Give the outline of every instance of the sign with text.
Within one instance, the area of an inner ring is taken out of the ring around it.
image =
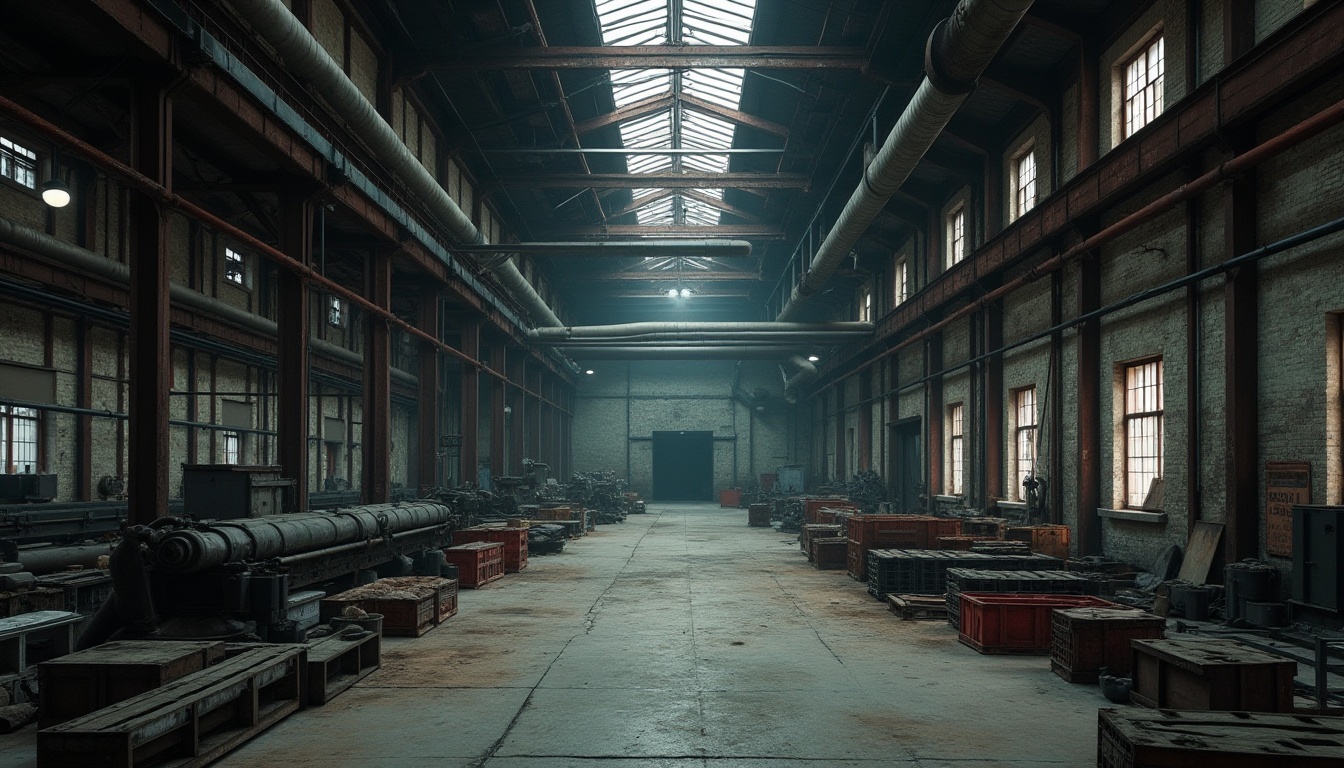
[[[1272,556],[1291,558],[1293,553],[1293,527],[1292,506],[1311,503],[1311,489],[1310,462],[1266,462],[1266,552]]]

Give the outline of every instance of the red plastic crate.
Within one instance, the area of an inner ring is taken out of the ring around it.
[[[516,573],[526,568],[528,563],[528,528],[474,527],[453,532],[451,541],[455,544],[478,542],[496,542],[504,544],[503,562],[505,573]]]
[[[960,624],[960,641],[981,653],[1010,653],[1049,654],[1052,646],[1052,613],[1054,609],[1094,607],[1120,607],[1096,597],[1081,595],[991,593],[961,593]]]
[[[846,509],[854,509],[854,505],[846,499],[836,498],[807,498],[803,500],[804,506],[804,523],[821,523],[834,522],[834,514],[830,515],[828,520],[819,519],[818,513],[827,508]]]
[[[720,491],[720,506],[723,508],[736,508],[740,507],[742,493],[740,489],[727,489]]]
[[[503,554],[505,545],[495,542],[474,542],[447,548],[443,550],[448,563],[457,566],[460,586],[475,589],[504,576]]]

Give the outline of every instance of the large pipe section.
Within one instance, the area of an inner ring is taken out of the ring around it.
[[[229,0],[230,4],[276,51],[289,71],[315,88],[325,101],[336,111],[349,127],[409,188],[429,209],[448,233],[460,243],[468,246],[485,245],[485,238],[472,221],[403,143],[393,130],[303,25],[280,0]],[[516,301],[524,306],[537,325],[558,326],[562,323],[509,258],[505,257],[489,261],[485,265]]]
[[[130,286],[130,269],[126,265],[0,216],[0,242],[80,270],[122,287]],[[192,290],[173,282],[170,286],[170,298],[174,303],[215,317],[272,338],[277,338],[277,324],[272,321]],[[362,369],[364,365],[364,357],[353,351],[319,339],[309,339],[312,350],[325,357]],[[393,368],[390,373],[394,379],[413,386],[417,385],[418,379],[409,373]]]
[[[579,360],[713,360],[778,359],[789,354],[792,348],[773,346],[654,346],[635,346],[608,346],[577,348],[570,351],[571,356]]]
[[[780,334],[863,336],[872,335],[874,324],[866,322],[793,323],[775,322],[635,322],[623,324],[530,329],[527,334],[530,340],[539,341],[608,338],[635,338],[666,335],[699,334],[730,336],[741,333],[776,333]]]
[[[961,0],[950,17],[937,26],[926,44],[925,69],[927,74],[880,149],[865,169],[862,182],[851,196],[778,316],[780,321],[796,320],[805,300],[822,288],[896,190],[900,187],[975,86],[975,82],[1031,5],[1033,0]]]
[[[499,254],[504,253],[534,253],[547,256],[637,257],[669,258],[674,257],[691,257],[714,258],[751,256],[752,244],[744,240],[697,239],[676,240],[672,239],[650,239],[646,240],[618,241],[534,242],[470,246],[457,249],[467,253]]]
[[[296,513],[259,518],[201,524],[164,533],[156,548],[157,565],[167,570],[180,573],[194,573],[209,570],[228,563],[257,562],[343,545],[383,540],[404,532],[448,524],[453,518],[451,509],[441,504],[430,502],[414,502],[354,507],[331,512]]]

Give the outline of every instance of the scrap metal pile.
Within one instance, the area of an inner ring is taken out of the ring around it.
[[[625,496],[626,482],[616,476],[615,472],[609,470],[604,472],[574,473],[565,488],[565,499],[568,503],[580,505],[595,512],[597,524],[623,523],[629,511]]]
[[[832,483],[815,489],[815,494],[847,498],[867,514],[877,513],[882,502],[886,501],[887,494],[885,484],[878,473],[870,470],[856,474],[849,481]]]

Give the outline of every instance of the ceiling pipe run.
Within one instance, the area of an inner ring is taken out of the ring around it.
[[[802,335],[826,335],[831,334],[865,336],[873,334],[874,323],[864,322],[793,323],[781,322],[635,322],[622,324],[531,329],[527,333],[529,339],[538,341],[595,338],[628,338],[652,335],[694,333],[727,335],[743,333],[788,333]]]
[[[485,245],[485,238],[466,214],[402,142],[390,126],[308,31],[280,0],[228,0],[233,8],[275,49],[290,72],[313,87],[357,135],[431,211],[438,221],[460,245]],[[538,325],[557,326],[563,324],[509,258],[503,257],[483,264]]]
[[[0,242],[90,274],[124,288],[130,285],[130,269],[126,265],[4,218],[0,218]],[[277,337],[277,326],[275,322],[192,290],[180,284],[172,283],[169,288],[171,302],[210,315],[273,339]],[[319,339],[309,339],[309,345],[313,352],[360,369],[364,368],[364,357],[358,353]],[[392,367],[390,375],[400,382],[414,386],[418,385],[418,378],[406,372]]]
[[[926,43],[925,62],[926,75],[885,141],[864,170],[861,184],[856,188],[778,315],[780,321],[796,320],[806,300],[820,291],[872,222],[903,183],[974,88],[979,77],[1032,4],[1032,0],[961,0],[950,17],[936,26]],[[804,376],[805,368],[789,379],[785,397],[791,397],[798,386],[816,373],[814,366],[810,375]]]
[[[462,246],[454,249],[466,253],[482,253],[491,255],[525,253],[546,256],[643,257],[669,258],[678,257],[705,258],[743,257],[752,255],[752,244],[744,240],[706,239],[652,239],[648,240],[618,241],[536,242]]]
[[[579,361],[600,360],[718,360],[777,359],[789,353],[789,349],[777,346],[708,346],[698,345],[653,347],[641,346],[619,346],[588,348],[574,351],[573,356]]]

